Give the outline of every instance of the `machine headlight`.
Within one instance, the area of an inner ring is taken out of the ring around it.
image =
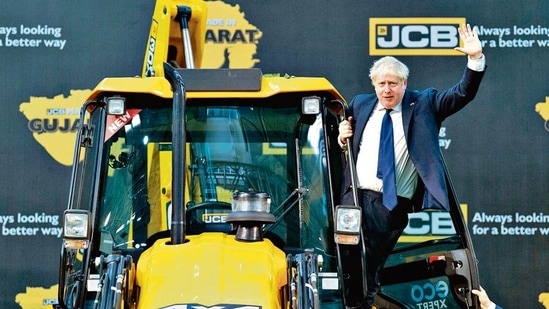
[[[110,97],[106,98],[107,112],[107,114],[114,115],[121,115],[125,114],[125,98],[117,96],[113,97]]]
[[[90,212],[88,211],[75,209],[65,210],[64,216],[63,229],[63,236],[66,248],[79,249],[83,248],[87,248],[90,236]]]
[[[336,243],[343,244],[358,244],[359,240],[361,224],[362,213],[360,208],[355,206],[340,205],[336,207],[335,228],[335,239]]]
[[[308,115],[315,115],[320,113],[320,101],[321,101],[320,97],[314,96],[310,96],[312,97],[303,97],[302,100],[302,113]]]

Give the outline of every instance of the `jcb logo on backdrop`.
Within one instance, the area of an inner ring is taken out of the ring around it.
[[[370,55],[417,55],[422,56],[437,55],[461,55],[461,53],[455,51],[454,48],[460,46],[460,40],[458,31],[458,27],[465,23],[465,18],[370,18],[369,23],[370,35]]]
[[[430,240],[440,239],[454,236],[456,232],[450,212],[442,211],[422,211],[408,214],[408,224],[404,230],[402,235],[399,239],[399,243],[413,243],[424,242]],[[466,226],[468,221],[468,204],[460,204],[460,209],[465,221]]]

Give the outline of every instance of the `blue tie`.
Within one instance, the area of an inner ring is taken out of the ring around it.
[[[390,115],[391,109],[386,109],[386,113],[383,118],[380,138],[380,142],[378,160],[378,164],[377,177],[383,180],[383,204],[387,209],[392,210],[397,204],[396,182],[395,171],[395,160],[394,145],[392,119]]]

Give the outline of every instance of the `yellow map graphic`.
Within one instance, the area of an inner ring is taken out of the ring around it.
[[[540,102],[535,105],[535,110],[545,121],[545,127],[549,132],[549,96],[546,96],[545,101],[546,102]]]
[[[73,127],[79,118],[79,111],[81,106],[91,92],[90,90],[71,90],[70,95],[66,97],[59,95],[52,98],[42,97],[31,97],[29,101],[20,104],[19,109],[27,119],[29,128],[37,142],[44,147],[47,152],[59,163],[68,166],[72,164],[76,134]]]
[[[35,287],[27,287],[25,293],[17,294],[15,298],[15,302],[20,305],[24,309],[51,309],[53,303],[57,303],[57,297],[58,285],[54,285],[49,288]]]
[[[535,107],[535,111],[539,113],[539,114],[545,121],[549,121],[549,96],[548,96],[544,99],[547,101],[537,103]]]
[[[538,299],[538,301],[542,304],[544,308],[549,309],[549,292],[547,292],[539,294]]]
[[[207,1],[208,13],[206,41],[202,67],[207,68],[252,68],[255,64],[259,63],[259,59],[253,59],[256,52],[258,43],[262,36],[262,32],[258,28],[251,24],[244,17],[244,13],[240,11],[239,4],[233,6],[220,1]]]

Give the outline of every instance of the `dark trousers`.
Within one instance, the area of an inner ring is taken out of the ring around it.
[[[412,204],[409,199],[398,197],[398,205],[391,211],[382,205],[382,193],[368,190],[359,190],[359,202],[363,210],[363,222],[362,226],[365,240],[367,271],[367,301],[369,306],[373,306],[374,297],[380,290],[380,286],[379,273],[383,266],[388,256],[391,252],[408,222],[408,213],[412,208]]]

